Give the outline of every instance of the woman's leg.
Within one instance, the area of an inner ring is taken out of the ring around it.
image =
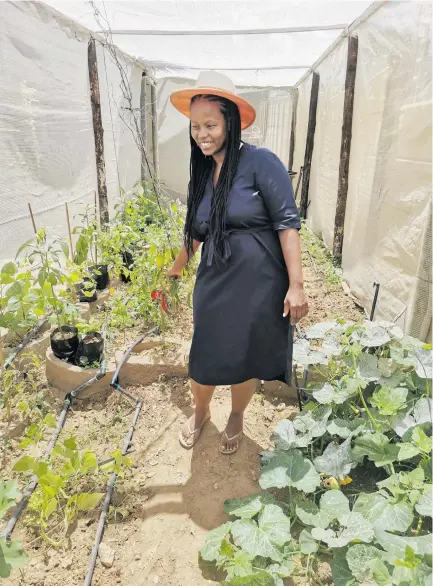
[[[183,441],[188,447],[193,445],[197,440],[201,430],[204,421],[210,417],[210,411],[209,407],[216,386],[201,385],[192,380],[191,381],[191,385],[195,403],[195,409],[194,413],[182,429],[181,434]]]
[[[257,379],[252,379],[241,384],[231,386],[232,404],[232,409],[225,431],[223,434],[221,444],[221,448],[225,451],[235,452],[238,448],[240,443],[240,437],[235,438],[243,429],[243,419],[244,413],[257,387]]]

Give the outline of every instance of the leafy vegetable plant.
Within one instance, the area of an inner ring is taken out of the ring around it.
[[[8,578],[14,569],[20,568],[26,564],[28,560],[27,554],[23,551],[19,542],[14,540],[7,540],[3,537],[0,537],[0,578]],[[14,479],[7,481],[0,481],[0,519],[3,519],[9,510],[15,506],[17,500],[20,496],[17,483]]]
[[[281,586],[288,575],[302,575],[312,582],[319,582],[317,568],[321,561],[330,561],[335,586],[377,585],[427,586],[432,580],[431,533],[432,500],[431,347],[404,335],[393,323],[380,322],[355,324],[331,322],[313,325],[295,345],[294,357],[301,366],[312,369],[315,378],[307,390],[312,399],[294,419],[280,421],[273,435],[274,450],[262,454],[260,485],[265,493],[242,500],[226,502],[225,511],[237,519],[211,531],[201,552],[202,558],[213,562],[227,573],[225,584],[269,584]]]

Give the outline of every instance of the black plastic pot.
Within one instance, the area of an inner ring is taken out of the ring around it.
[[[75,357],[79,344],[79,337],[77,328],[70,326],[62,326],[61,328],[57,328],[51,333],[50,338],[51,347],[54,354],[57,358],[64,360],[72,361]]]
[[[126,269],[131,270],[133,264],[135,260],[131,252],[125,251],[122,254],[123,264]],[[122,271],[120,275],[122,281],[125,282],[130,282],[130,279],[129,275],[125,275],[123,271]]]
[[[83,282],[78,283],[75,285],[77,294],[78,294],[78,298],[80,302],[88,302],[86,303],[92,302],[97,300],[97,293],[95,289],[93,293],[91,296],[86,296],[84,292],[87,291],[92,291],[92,288],[86,288],[85,284],[91,282],[90,279],[84,279]]]
[[[78,366],[85,367],[95,363],[100,363],[103,357],[104,343],[102,335],[99,332],[91,331],[83,338],[79,344],[76,355],[76,363]]]
[[[109,278],[108,269],[107,265],[95,265],[90,267],[89,268],[92,277],[96,284],[96,290],[105,290],[109,282]]]

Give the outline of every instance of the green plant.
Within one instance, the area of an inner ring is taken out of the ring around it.
[[[331,561],[333,580],[336,586],[368,584],[383,586],[427,585],[431,579],[432,454],[431,399],[431,347],[404,335],[394,324],[383,322],[355,324],[331,322],[314,325],[306,331],[307,338],[295,343],[294,358],[303,367],[314,367],[316,378],[308,387],[312,399],[294,419],[280,421],[272,437],[276,449],[262,454],[262,471],[259,483],[265,494],[225,503],[225,511],[238,519],[210,533],[201,554],[204,559],[214,562],[227,573],[227,585],[258,583],[282,586],[285,575],[302,575],[312,582],[319,582],[316,569],[320,561]]]
[[[28,330],[35,326],[43,314],[34,303],[37,299],[37,294],[33,286],[32,274],[28,262],[24,261],[20,263],[9,262],[4,265],[0,272],[0,327],[8,329],[9,338],[7,341],[13,345],[28,332]]]
[[[75,323],[78,311],[73,302],[73,293],[75,285],[81,278],[80,273],[76,270],[69,273],[65,270],[69,253],[68,245],[62,240],[57,238],[48,238],[45,229],[41,229],[37,234],[35,240],[30,240],[23,244],[17,252],[17,256],[26,251],[28,260],[34,271],[34,290],[37,296],[36,305],[39,313],[52,312],[52,316],[58,327]]]
[[[52,458],[48,461],[42,458],[30,456],[23,456],[16,463],[13,470],[24,475],[32,474],[38,478],[38,485],[30,499],[26,514],[26,523],[33,527],[39,533],[41,537],[54,546],[60,545],[69,527],[80,512],[90,511],[98,505],[104,494],[95,490],[97,486],[105,484],[108,473],[115,472],[122,478],[124,474],[124,468],[132,465],[130,458],[122,456],[120,450],[112,453],[113,461],[99,468],[96,456],[91,450],[78,450],[76,437],[70,437],[59,444],[53,449]],[[34,434],[32,438],[26,438],[38,442],[40,438],[39,434]]]
[[[18,541],[8,540],[4,537],[0,537],[0,578],[8,578],[13,569],[22,568],[28,561],[28,555],[22,550],[21,545]],[[3,519],[9,510],[15,506],[17,500],[20,496],[17,482],[13,480],[7,481],[0,481],[0,519]]]

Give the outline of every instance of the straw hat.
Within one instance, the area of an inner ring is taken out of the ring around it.
[[[190,104],[191,100],[194,96],[203,94],[220,96],[232,101],[238,106],[240,114],[242,131],[249,127],[255,122],[256,114],[254,107],[249,102],[238,95],[234,83],[226,76],[216,72],[209,71],[200,73],[194,88],[187,88],[173,92],[170,97],[171,102],[177,110],[189,118],[190,116]]]

